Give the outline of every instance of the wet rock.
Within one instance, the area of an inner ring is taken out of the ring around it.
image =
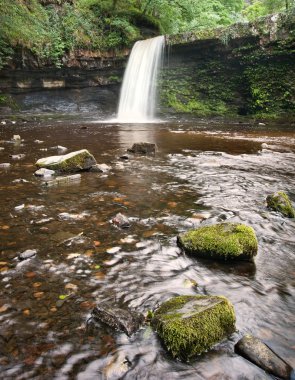
[[[13,141],[19,141],[20,143],[21,139],[20,135],[13,135],[12,140]]]
[[[204,226],[187,232],[178,236],[177,241],[178,244],[185,252],[196,256],[213,259],[228,260],[235,259],[252,261],[258,250],[258,242],[253,228],[240,223],[223,223],[210,226]]]
[[[23,210],[25,208],[25,204],[21,204],[21,205],[16,206],[13,208],[17,211]]]
[[[0,163],[0,168],[5,169],[6,169],[10,168],[11,164],[9,163]]]
[[[37,250],[33,249],[29,249],[23,252],[18,255],[19,260],[21,260],[21,261],[29,259],[36,256],[37,252]]]
[[[132,147],[126,150],[129,152],[134,154],[147,155],[154,155],[156,150],[156,145],[152,143],[146,143],[143,142],[139,143],[134,143]]]
[[[121,228],[128,228],[132,225],[131,224],[129,220],[124,214],[118,213],[111,221],[112,223]]]
[[[34,175],[40,177],[50,177],[54,175],[56,171],[44,168],[42,168],[35,171]]]
[[[62,172],[75,172],[84,170],[88,170],[94,165],[96,165],[96,161],[94,157],[90,154],[88,150],[84,149],[83,150],[72,152],[65,155],[56,156],[52,156],[39,159],[36,163],[37,168],[45,168]]]
[[[90,171],[94,172],[105,173],[111,170],[111,167],[106,164],[96,164],[91,167]]]
[[[288,379],[292,378],[291,376],[292,370],[291,366],[285,362],[265,344],[257,338],[253,336],[249,335],[245,335],[235,346],[235,352],[239,354],[258,366],[267,372],[277,377],[284,379]]]
[[[76,175],[64,176],[59,176],[52,180],[48,181],[45,182],[45,185],[49,187],[54,186],[65,184],[68,184],[78,182],[81,180],[81,175],[79,174],[74,174]]]
[[[92,312],[92,316],[94,319],[104,323],[114,329],[124,332],[129,336],[137,331],[144,320],[144,316],[133,311],[123,309],[106,303],[101,303],[103,304],[98,305],[94,308]]]
[[[19,154],[15,155],[10,155],[9,157],[15,160],[19,160],[24,158],[25,156],[25,154]]]
[[[283,215],[290,218],[294,218],[295,216],[295,209],[294,209],[288,196],[285,192],[281,191],[278,191],[278,192],[271,195],[267,196],[266,200],[267,204],[267,207],[271,209],[272,210],[280,212]]]
[[[185,361],[208,350],[214,345],[235,331],[235,313],[232,305],[225,297],[217,296],[201,296],[177,296],[163,303],[155,313],[151,322],[153,327],[156,331],[163,342],[167,349],[173,356]]]

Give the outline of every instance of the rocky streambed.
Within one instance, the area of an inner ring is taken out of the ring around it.
[[[295,309],[294,220],[267,208],[266,196],[283,189],[295,204],[294,184],[295,132],[287,125],[263,125],[233,122],[223,123],[213,121],[183,122],[176,121],[149,125],[120,125],[72,121],[57,118],[40,121],[6,121],[0,125],[0,188],[1,194],[0,255],[0,352],[1,378],[10,379],[38,378],[117,379],[159,379],[272,378],[267,373],[235,352],[234,345],[246,334],[253,334],[264,342],[294,368],[294,322]],[[103,303],[127,310],[146,316],[153,313],[164,302],[175,296],[196,296],[225,296],[233,305],[236,317],[236,330],[228,338],[188,363],[173,359],[148,323],[143,323],[136,333],[130,335],[93,320],[93,309]],[[224,222],[245,224],[252,227],[258,238],[258,252],[254,262],[223,262],[187,255],[177,246],[177,237],[191,229]],[[48,178],[34,176],[36,161],[43,157],[63,155],[86,148],[97,160],[96,170],[80,172],[76,181],[57,181],[48,186]],[[141,141],[156,144],[156,152],[148,155],[133,154],[126,150]]]

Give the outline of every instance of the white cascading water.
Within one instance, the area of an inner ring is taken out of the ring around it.
[[[124,75],[121,91],[117,117],[117,121],[122,123],[129,122],[144,123],[154,121],[156,98],[156,81],[159,68],[161,64],[165,41],[164,35],[158,37],[136,42],[132,50]]]

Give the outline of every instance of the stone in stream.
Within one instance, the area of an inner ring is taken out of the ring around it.
[[[109,165],[105,164],[96,164],[91,167],[90,171],[93,172],[105,173],[111,170],[111,167]]]
[[[112,222],[112,223],[121,228],[128,228],[132,225],[131,224],[129,220],[124,214],[119,213],[111,220]]]
[[[39,159],[36,163],[37,168],[45,168],[58,171],[67,173],[68,172],[76,172],[84,170],[88,170],[94,165],[96,165],[96,161],[92,154],[90,154],[88,150],[82,148],[82,150],[69,153],[65,155],[56,156],[52,156]]]
[[[195,296],[177,296],[163,303],[157,311],[155,312],[151,322],[153,327],[156,331],[169,352],[174,356],[184,361],[188,361],[191,358],[208,350],[214,345],[231,334],[235,331],[235,313],[232,305],[225,297],[219,296],[204,296],[199,295]]]
[[[156,150],[156,145],[152,143],[146,143],[143,142],[139,143],[134,143],[132,147],[126,150],[129,152],[134,154],[147,155],[154,155]]]
[[[136,332],[140,327],[144,320],[144,316],[133,311],[123,309],[112,305],[107,303],[103,303],[96,306],[93,310],[91,315],[94,319],[104,323],[114,329],[121,331],[125,333],[129,336]]]
[[[235,259],[252,261],[258,250],[258,242],[253,228],[243,224],[235,223],[222,223],[213,225],[201,227],[193,230],[191,230],[178,236],[177,241],[178,245],[187,253],[200,257],[212,259],[227,260]]]
[[[81,174],[73,174],[75,175],[63,176],[59,176],[54,178],[54,179],[44,182],[46,186],[50,187],[53,186],[61,185],[65,184],[66,185],[77,182],[80,182],[81,178]]]
[[[29,259],[35,256],[36,256],[37,252],[37,250],[33,249],[29,249],[23,252],[18,255],[19,260],[21,260],[21,261]]]
[[[257,338],[251,335],[245,335],[242,339],[237,342],[235,346],[235,352],[239,354],[258,366],[267,372],[277,377],[284,379],[295,379],[295,374],[290,365],[285,362],[265,344]]]
[[[272,210],[280,212],[282,215],[290,218],[294,218],[295,216],[295,209],[294,209],[288,196],[285,192],[282,191],[278,191],[278,192],[271,195],[267,196],[266,200],[267,204],[268,205],[266,206]]]
[[[40,177],[50,177],[54,175],[56,171],[44,168],[42,168],[35,171],[34,175]]]

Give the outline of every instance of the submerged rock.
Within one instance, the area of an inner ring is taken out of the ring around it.
[[[154,155],[156,150],[156,145],[152,143],[146,143],[140,142],[142,143],[134,143],[132,147],[126,150],[128,151],[128,152],[136,154],[146,155],[150,154]]]
[[[49,187],[53,186],[62,185],[67,185],[71,183],[80,182],[81,178],[81,174],[73,174],[75,175],[63,176],[59,176],[54,178],[54,179],[44,182],[45,185]]]
[[[201,227],[187,232],[178,236],[177,242],[180,247],[184,249],[184,251],[190,254],[201,257],[225,260],[231,259],[252,260],[257,253],[258,247],[257,239],[253,228],[240,223],[223,223],[214,225]]]
[[[158,310],[156,311],[152,320],[152,325],[167,348],[173,356],[185,361],[208,350],[214,345],[235,331],[235,313],[232,305],[225,297],[217,296],[199,296],[178,296],[171,299],[162,304]]]
[[[121,228],[128,228],[132,225],[131,224],[129,220],[124,214],[119,213],[112,219],[112,223]]]
[[[36,163],[37,168],[45,168],[62,172],[76,172],[90,169],[94,165],[96,165],[96,161],[94,157],[90,154],[88,150],[84,149],[83,150],[72,152],[65,155],[57,156],[52,156],[39,159]]]
[[[283,215],[290,218],[294,218],[295,216],[295,209],[294,209],[288,196],[285,192],[281,191],[278,191],[278,192],[271,195],[267,196],[266,201],[267,203],[267,207],[275,211],[279,212]]]
[[[255,364],[267,372],[273,375],[283,379],[288,379],[292,378],[291,376],[292,370],[291,366],[285,362],[265,344],[257,338],[253,336],[249,335],[245,335],[235,346],[235,352],[239,354]]]
[[[144,316],[135,312],[117,307],[107,303],[103,303],[98,305],[93,309],[92,313],[92,317],[100,322],[102,322],[115,329],[124,332],[129,336],[137,331],[144,320]]]

